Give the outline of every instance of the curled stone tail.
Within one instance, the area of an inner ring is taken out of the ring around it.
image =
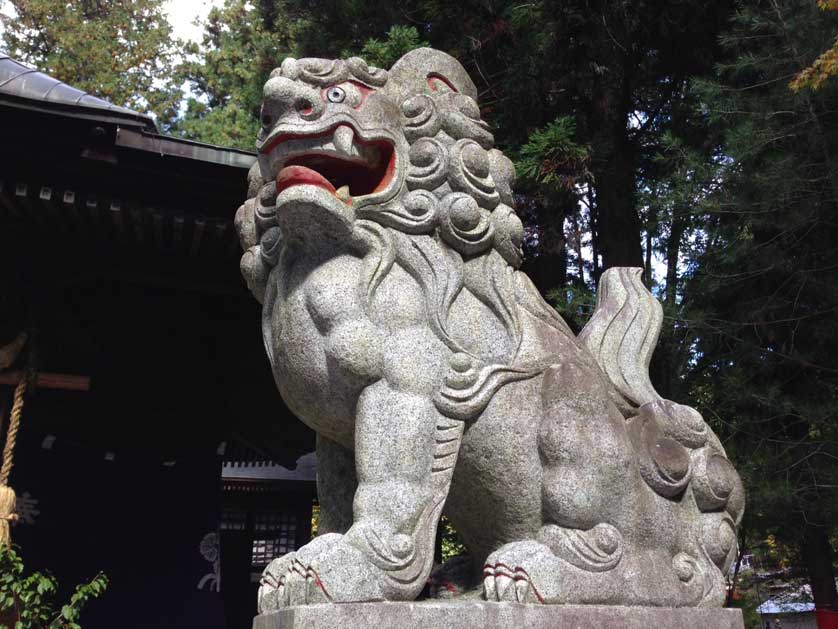
[[[579,335],[579,341],[589,350],[615,387],[631,404],[639,406],[660,398],[649,378],[648,367],[660,333],[663,316],[662,306],[646,288],[641,279],[642,269],[631,267],[614,267],[605,271],[600,278],[596,308],[592,317]]]

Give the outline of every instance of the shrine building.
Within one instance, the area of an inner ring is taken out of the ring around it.
[[[113,627],[117,617],[121,628],[247,627],[255,613],[257,579],[269,559],[302,545],[310,539],[314,484],[314,436],[285,407],[274,385],[259,330],[260,306],[248,292],[238,270],[240,248],[231,219],[246,195],[246,176],[255,154],[162,135],[151,117],[107,103],[0,54],[0,260],[0,347],[11,347],[22,332],[29,335],[25,345],[0,372],[0,411],[6,428],[13,389],[28,367],[35,389],[26,397],[10,482],[19,497],[19,519],[10,532],[29,570],[51,570],[69,596],[73,587],[102,571],[111,579],[107,592],[82,613],[85,629]]]

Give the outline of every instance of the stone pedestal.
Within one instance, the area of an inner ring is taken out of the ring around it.
[[[401,602],[363,603],[303,606],[255,617],[252,629],[472,629],[507,629],[511,627],[525,627],[529,629],[677,629],[691,628],[743,629],[742,613],[734,609],[675,608],[599,606],[529,605],[473,601],[457,602]]]

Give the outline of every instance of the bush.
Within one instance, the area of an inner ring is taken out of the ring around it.
[[[97,597],[106,589],[108,582],[107,577],[100,573],[88,583],[77,586],[68,604],[59,606],[55,600],[59,584],[51,574],[36,572],[24,577],[24,567],[22,559],[16,550],[8,545],[1,545],[0,550],[0,629],[82,629],[79,620],[81,610],[90,599]]]

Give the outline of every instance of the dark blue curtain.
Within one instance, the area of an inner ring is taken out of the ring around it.
[[[13,527],[12,535],[29,569],[50,570],[60,581],[63,596],[69,596],[75,585],[103,571],[111,581],[107,592],[84,611],[81,625],[86,629],[180,628],[223,629],[224,613],[219,587],[218,513],[220,496],[220,459],[211,448],[181,451],[167,461],[154,451],[108,451],[101,448],[92,448],[64,439],[23,431],[19,442],[11,484],[18,493],[23,520]]]

